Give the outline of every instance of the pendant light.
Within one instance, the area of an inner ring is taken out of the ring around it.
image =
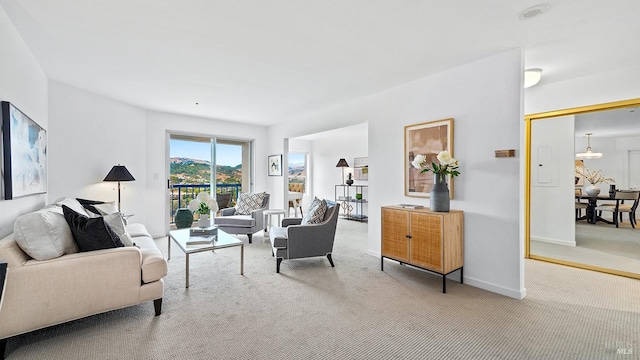
[[[577,153],[576,155],[576,159],[591,159],[600,158],[602,157],[602,153],[593,152],[590,145],[590,137],[593,133],[586,133],[585,135],[587,136],[588,144],[586,151],[587,152]]]

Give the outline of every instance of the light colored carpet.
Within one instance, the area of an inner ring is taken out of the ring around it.
[[[589,224],[584,221],[576,222],[576,247],[570,247],[531,240],[531,254],[567,261],[640,274],[640,228],[633,229],[627,219],[617,227],[601,222],[594,224]]]
[[[245,276],[239,275],[239,249],[233,248],[191,256],[191,288],[184,289],[184,255],[174,246],[166,280],[163,314],[154,318],[152,302],[87,318],[8,339],[7,359],[389,359],[617,359],[634,358],[640,350],[640,281],[535,261],[526,261],[527,298],[516,300],[451,281],[447,284],[447,294],[442,294],[440,277],[385,260],[385,271],[381,272],[379,259],[366,254],[366,224],[340,219],[334,252],[335,269],[330,267],[326,258],[283,261],[280,275],[275,273],[275,260],[271,257],[269,245],[258,236],[245,248]],[[630,349],[634,354],[623,358],[615,353]],[[167,238],[157,240],[165,250]]]

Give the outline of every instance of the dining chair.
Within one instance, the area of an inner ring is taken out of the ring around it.
[[[617,228],[619,227],[619,222],[622,222],[622,213],[629,213],[629,217],[632,228],[635,228],[636,221],[635,214],[636,208],[637,210],[640,195],[640,191],[616,191],[614,198],[616,202],[615,204],[603,204],[596,207],[595,210],[601,213],[603,211],[609,211],[613,213],[613,220]],[[624,200],[632,200],[634,204],[623,204]]]
[[[575,207],[575,219],[578,220],[582,215],[581,216],[583,208],[586,212],[588,205],[589,204],[581,202],[579,197],[578,196],[582,195],[582,191],[581,188],[576,188],[575,191],[576,198]]]

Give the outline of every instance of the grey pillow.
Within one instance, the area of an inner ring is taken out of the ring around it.
[[[238,202],[236,206],[236,214],[250,215],[252,211],[262,208],[262,204],[267,193],[263,192],[261,193],[240,193],[238,198]]]
[[[104,220],[118,236],[122,242],[124,246],[133,246],[134,244],[132,238],[126,230],[125,225],[122,218],[120,212],[115,213],[103,216]]]
[[[67,253],[77,253],[78,249],[70,229],[62,213],[59,213],[54,209],[53,209],[24,214],[17,218],[14,224],[14,238],[21,249],[32,258],[38,260],[46,260],[56,258]]]
[[[325,200],[321,200],[315,197],[311,204],[307,213],[303,218],[300,225],[309,224],[317,224],[322,222],[328,206]]]

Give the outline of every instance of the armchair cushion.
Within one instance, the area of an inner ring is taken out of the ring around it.
[[[255,225],[255,219],[250,215],[235,215],[231,216],[216,217],[213,222],[217,225],[237,226],[240,227],[251,227]]]
[[[238,202],[236,206],[236,214],[247,215],[251,214],[252,211],[262,208],[264,200],[266,193],[262,192],[263,193],[240,193],[238,198]]]
[[[315,197],[306,215],[302,218],[301,225],[308,224],[316,224],[322,222],[327,209],[327,204],[325,200],[321,200]]]

